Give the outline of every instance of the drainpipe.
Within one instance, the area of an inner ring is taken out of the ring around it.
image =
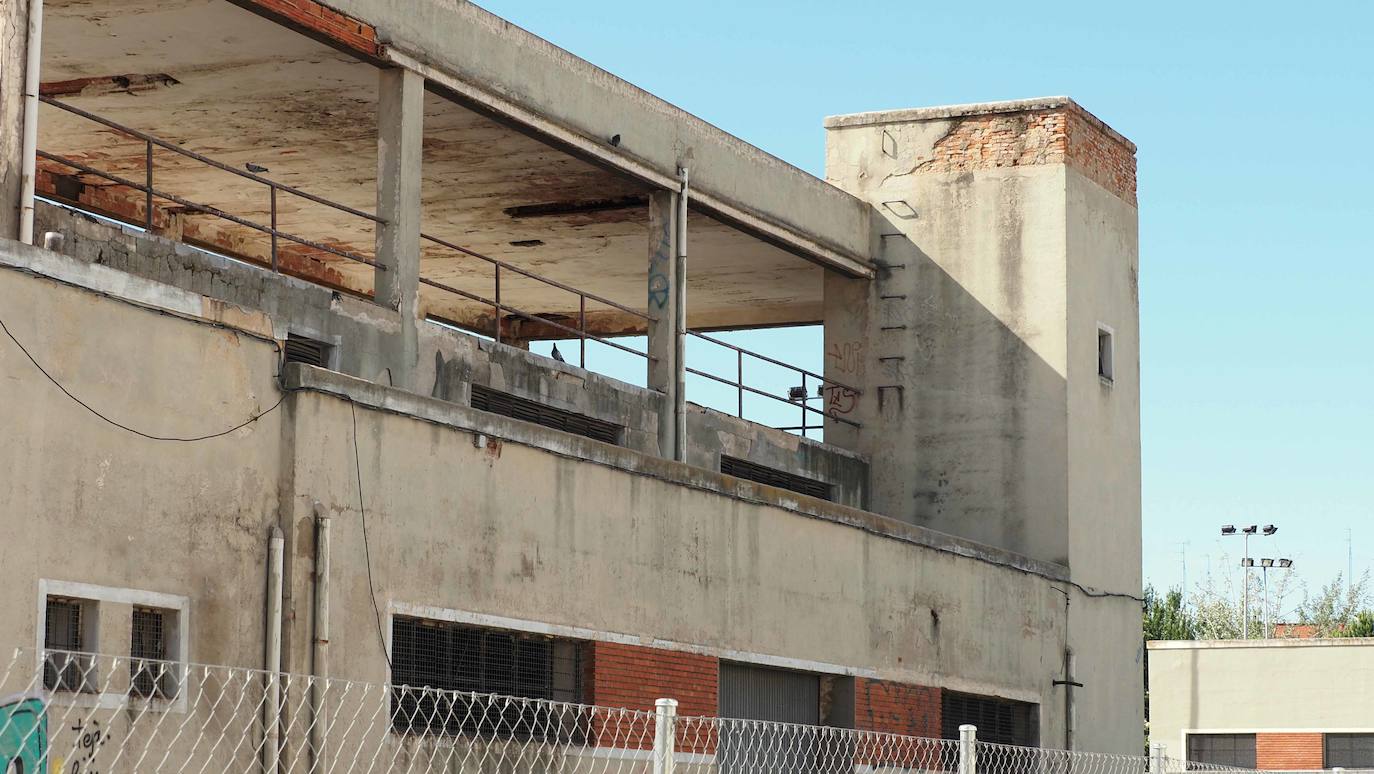
[[[1065,725],[1065,749],[1071,751],[1075,750],[1076,736],[1076,695],[1075,688],[1080,685],[1076,680],[1076,656],[1072,648],[1065,648],[1065,705],[1066,710]]]
[[[323,771],[325,764],[325,736],[327,717],[325,682],[328,676],[330,543],[330,519],[320,504],[315,503],[316,532],[314,628],[311,692],[312,716],[310,731],[313,771]]]
[[[27,35],[22,148],[20,241],[26,244],[33,244],[34,228],[34,204],[36,171],[37,117],[39,102],[43,5],[42,0],[29,0]]]
[[[673,412],[675,428],[674,460],[684,462],[686,458],[685,367],[687,269],[687,227],[689,192],[689,169],[684,166],[679,169],[681,185],[678,200],[675,277],[673,286],[677,295],[674,320],[676,372],[674,376],[676,384]]]
[[[269,542],[267,616],[266,669],[266,693],[264,701],[264,735],[263,774],[277,774],[280,745],[280,705],[279,682],[281,669],[283,585],[283,533],[279,527],[274,525]]]

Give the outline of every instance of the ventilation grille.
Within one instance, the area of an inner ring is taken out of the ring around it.
[[[721,460],[721,473],[827,500],[833,500],[833,486],[830,484],[750,462],[744,460],[722,455]]]
[[[324,368],[328,367],[328,363],[330,346],[322,342],[289,333],[285,345],[285,358],[288,363],[296,362]]]
[[[130,670],[130,695],[145,697],[170,698],[174,687],[164,664],[159,663],[167,658],[166,636],[167,630],[164,611],[154,609],[134,607],[131,621]]]
[[[941,714],[942,736],[946,739],[959,739],[959,725],[970,724],[977,727],[979,741],[1003,745],[1038,746],[1037,705],[993,697],[947,691],[942,691]]]
[[[434,692],[394,691],[392,699],[393,729],[402,733],[466,734],[502,738],[546,738],[550,734],[566,733],[555,706],[537,703],[502,702],[494,706],[473,695],[489,693],[560,702],[581,701],[581,644],[576,641],[421,619],[399,617],[393,618],[392,685],[431,688]]]
[[[470,404],[472,408],[514,418],[616,445],[620,445],[622,427],[609,422],[547,406],[543,404],[474,384]]]

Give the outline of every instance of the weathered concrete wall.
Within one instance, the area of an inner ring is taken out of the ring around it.
[[[1350,638],[1329,640],[1165,641],[1149,642],[1150,742],[1165,744],[1170,757],[1184,757],[1188,732],[1220,732],[1243,733],[1277,731],[1374,732],[1374,716],[1370,714],[1369,697],[1374,694],[1374,638]]]
[[[831,422],[826,437],[872,459],[872,508],[881,513],[1069,566],[1077,588],[1069,590],[1069,644],[1076,650],[1080,700],[1140,717],[1140,647],[1140,491],[1138,265],[1134,146],[1070,100],[1050,99],[842,116],[828,120],[827,177],[870,203],[880,216],[870,238],[880,274],[871,285],[827,276],[826,375],[861,388],[862,396],[832,395],[830,406],[863,423],[861,431]],[[1114,330],[1115,374],[1111,383],[1098,378],[1098,324]],[[1085,732],[1076,741],[1086,749],[1130,749],[1132,734]]]
[[[102,222],[62,207],[39,203],[36,232],[55,231],[64,234],[63,252],[82,261],[109,267],[267,313],[277,327],[274,335],[283,339],[289,331],[334,345],[331,368],[369,380],[390,383],[385,352],[399,340],[400,320],[397,312],[361,299],[181,244]],[[657,429],[660,415],[666,416],[662,395],[512,347],[466,335],[439,325],[421,323],[416,391],[468,406],[473,383],[624,426],[626,447],[658,455]],[[868,466],[863,456],[692,405],[688,419],[688,462],[717,471],[722,453],[834,485],[835,501],[858,508],[866,506]]]
[[[0,587],[4,647],[35,647],[39,578],[192,596],[192,657],[206,662],[261,665],[266,537],[277,515],[283,433],[289,432],[291,406],[285,405],[227,436],[192,444],[144,439],[107,424],[59,392],[8,338],[0,338],[0,418],[7,442],[0,444],[0,563],[6,580]],[[198,436],[231,428],[283,399],[275,379],[279,355],[273,341],[143,308],[6,266],[0,269],[0,319],[54,378],[95,409],[115,421],[161,436]],[[209,318],[214,303],[102,267],[78,266],[65,277],[115,293],[133,293],[145,303]],[[0,248],[6,257],[61,258],[7,241]],[[220,315],[239,324],[267,327],[264,317],[247,313]],[[127,649],[127,639],[104,637],[100,645]]]
[[[110,427],[59,394],[8,342],[0,342],[0,422],[13,431],[0,497],[7,534],[22,536],[5,544],[4,645],[33,643],[38,577],[187,594],[191,600],[191,659],[253,666],[260,662],[266,531],[278,522],[288,538],[288,665],[307,670],[314,502],[334,518],[331,668],[336,675],[381,680],[386,670],[372,595],[384,619],[395,606],[441,609],[574,630],[586,638],[644,642],[722,656],[999,695],[1041,703],[1041,738],[1051,743],[1062,735],[1062,691],[1052,686],[1064,645],[1063,569],[865,513],[320,369],[291,365],[283,374],[286,402],[258,422],[225,437],[196,444],[145,441]],[[136,427],[190,435],[231,425],[277,401],[277,354],[272,343],[113,299],[122,295],[191,315],[196,304],[222,320],[236,315],[253,330],[273,330],[261,316],[90,264],[7,243],[0,295],[6,324],[67,387],[110,415]],[[1079,717],[1085,733],[1116,737],[1139,728],[1122,719],[1119,694],[1111,705],[1082,704]],[[13,268],[16,263],[64,277],[65,285]],[[363,504],[369,543],[363,550]]]

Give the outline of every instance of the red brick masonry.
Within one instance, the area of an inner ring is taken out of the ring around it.
[[[1323,735],[1319,733],[1256,733],[1256,767],[1261,770],[1315,770],[1323,768],[1324,762]]]
[[[941,732],[941,697],[939,688],[910,685],[859,678],[855,679],[855,725],[857,729],[912,736],[939,738]]]
[[[349,17],[313,0],[239,0],[240,4],[251,5],[262,11],[322,35],[344,46],[369,56],[377,56],[379,51],[375,27]]]

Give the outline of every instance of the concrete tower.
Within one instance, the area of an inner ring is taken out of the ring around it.
[[[1046,99],[849,115],[827,120],[827,179],[875,207],[872,256],[883,268],[873,283],[826,275],[826,375],[859,391],[831,389],[826,406],[863,427],[829,422],[826,439],[872,458],[871,511],[1064,565],[1082,587],[1131,596],[1140,595],[1140,490],[1138,260],[1134,145],[1068,98]],[[1127,597],[1114,597],[1115,604],[1075,607],[1070,628],[1113,642],[1110,655],[1079,667],[1101,677],[1085,689],[1129,694],[1127,674],[1138,684],[1139,606]]]

